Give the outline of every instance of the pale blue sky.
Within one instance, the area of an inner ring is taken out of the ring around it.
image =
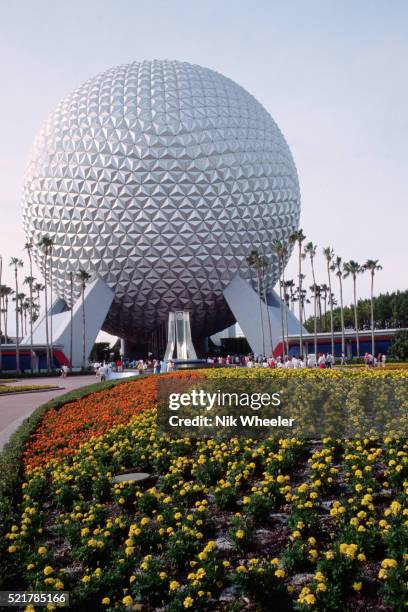
[[[0,5],[0,64],[1,76],[0,121],[0,252],[7,262],[12,255],[20,255],[23,242],[20,200],[23,171],[36,130],[60,100],[85,80],[113,65],[144,59],[163,58],[185,60],[215,69],[242,85],[262,103],[278,123],[290,146],[298,169],[302,196],[301,224],[307,236],[321,247],[331,244],[339,255],[363,262],[366,258],[379,258],[385,270],[378,277],[377,290],[407,289],[407,251],[408,89],[408,3],[403,1],[295,1],[281,2],[261,0],[243,1],[128,0],[2,1]],[[317,263],[317,282],[325,282],[323,260]],[[368,277],[360,281],[361,295],[368,295]],[[351,283],[346,285],[346,298],[351,299]],[[294,262],[289,263],[288,275],[295,273]],[[8,270],[6,281],[12,282]]]

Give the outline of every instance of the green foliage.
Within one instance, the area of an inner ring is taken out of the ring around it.
[[[404,291],[398,291],[391,293],[381,294],[374,298],[374,318],[377,328],[383,328],[408,327],[408,290]],[[370,299],[358,300],[357,310],[359,323],[361,327],[370,328]],[[352,305],[344,307],[344,321],[345,327],[354,328],[354,313]],[[333,309],[334,325],[334,331],[341,331],[340,308]],[[311,317],[305,322],[305,326],[309,332],[313,332],[313,317]],[[323,331],[329,331],[330,327],[329,314],[328,308],[326,327],[323,320],[321,326]]]
[[[53,389],[58,388],[50,385],[21,385],[7,386],[0,383],[0,395],[4,395],[9,394],[21,392],[37,391]]]
[[[90,362],[103,362],[105,359],[107,362],[110,358],[110,346],[109,342],[95,342],[93,346],[92,350],[90,354]]]
[[[408,330],[399,330],[394,337],[389,350],[390,354],[394,357],[401,360],[408,359]]]

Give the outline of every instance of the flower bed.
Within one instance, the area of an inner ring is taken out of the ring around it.
[[[117,387],[98,392],[81,399],[65,404],[63,409],[54,408],[47,411],[40,425],[30,439],[30,443],[25,450],[24,459],[26,466],[45,464],[53,458],[70,455],[84,442],[93,436],[101,435],[114,425],[128,422],[131,418],[141,410],[150,409],[155,406],[157,381],[154,377],[147,377],[139,380],[121,384]],[[195,373],[186,372],[176,375],[188,378],[200,376]]]
[[[406,440],[339,440],[327,438],[320,441],[227,439],[171,439],[156,432],[154,378],[145,378],[67,405],[46,416],[27,446],[21,510],[4,539],[4,559],[14,568],[15,582],[22,589],[70,591],[74,610],[129,609],[206,610],[336,610],[340,607],[379,610],[402,610],[407,597],[408,519],[408,445]],[[193,375],[210,377],[285,376],[274,372],[238,370],[207,370]],[[147,484],[114,482],[113,475],[132,469],[152,474]],[[65,427],[67,453],[45,441],[55,435],[61,444],[64,437],[58,438],[61,427]],[[326,373],[334,382],[342,373]],[[369,375],[344,373],[348,376]]]
[[[33,391],[49,390],[54,389],[59,387],[48,385],[15,385],[9,386],[0,384],[0,395],[4,395],[12,393],[26,392]]]

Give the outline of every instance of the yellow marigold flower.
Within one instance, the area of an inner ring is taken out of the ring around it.
[[[185,598],[183,602],[183,607],[187,609],[187,608],[191,608],[194,602],[193,598],[189,596]]]
[[[362,587],[362,583],[361,581],[359,582],[354,582],[352,586],[353,590],[359,592],[357,591],[361,591]]]
[[[245,566],[241,565],[239,565],[236,569],[237,572],[240,573],[245,573],[247,572],[247,568]]]
[[[178,589],[180,587],[180,583],[178,581],[174,580],[172,582],[171,580],[169,587],[170,591],[174,591]]]
[[[279,560],[278,558],[274,558],[269,562],[273,565],[278,566],[279,564]]]
[[[396,560],[391,558],[385,558],[381,563],[381,567],[384,568],[393,568],[397,567],[398,564]]]
[[[11,553],[15,553],[17,549],[17,547],[13,545],[12,545],[8,547],[8,552]]]
[[[140,522],[141,525],[144,526],[150,523],[150,519],[147,517],[143,517]]]
[[[317,585],[316,590],[319,592],[323,592],[327,590],[327,586],[326,585],[324,582],[319,582]]]
[[[129,579],[130,584],[131,584],[136,580],[136,576],[135,575],[131,575]]]
[[[104,597],[101,601],[102,604],[105,605],[109,605],[110,603],[110,598],[108,597]]]
[[[26,569],[29,571],[35,568],[35,564],[33,563],[31,563],[27,565]]]
[[[90,582],[91,580],[91,576],[87,575],[86,575],[82,578],[82,582],[85,583],[85,584]]]
[[[243,530],[239,529],[235,532],[235,536],[239,539],[243,539],[245,535],[245,532]]]
[[[284,578],[285,576],[285,571],[282,569],[277,569],[274,573],[274,575],[278,578]]]
[[[225,560],[223,562],[223,566],[227,568],[228,567],[230,567],[231,563],[229,561]]]
[[[46,566],[43,570],[44,575],[47,576],[51,575],[53,572],[54,571],[52,567],[50,566]]]
[[[362,562],[366,561],[366,557],[364,553],[359,553],[357,556],[358,561]]]
[[[38,549],[38,554],[42,555],[46,554],[47,550],[48,549],[44,546],[40,546]]]
[[[339,547],[340,554],[341,554],[350,558],[354,558],[358,548],[359,547],[355,544],[351,544],[341,543]]]
[[[165,580],[167,577],[167,573],[163,571],[164,572],[160,572],[159,575],[159,576],[161,580]]]
[[[130,606],[133,602],[133,599],[129,594],[122,599],[122,603],[126,606]]]

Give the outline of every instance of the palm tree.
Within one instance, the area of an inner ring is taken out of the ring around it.
[[[306,258],[307,256],[310,258],[312,273],[313,282],[313,286],[316,287],[316,283],[314,265],[314,258],[316,255],[317,246],[310,242],[305,245],[304,250],[303,257]],[[317,294],[314,290],[314,348],[315,360],[317,364]]]
[[[45,297],[45,317],[46,339],[47,367],[47,371],[49,372],[51,368],[50,344],[49,339],[49,323],[48,300],[48,286],[49,282],[48,271],[48,258],[52,241],[50,237],[46,235],[41,238],[38,245],[43,251],[43,273],[44,277]]]
[[[290,353],[289,352],[289,347],[288,340],[285,334],[285,314],[287,318],[287,313],[287,312],[282,293],[282,288],[285,282],[284,273],[284,263],[285,257],[287,253],[287,249],[285,245],[282,241],[275,239],[272,244],[272,247],[277,256],[278,261],[279,277],[280,310],[281,314],[281,326],[283,349],[286,345],[286,354]]]
[[[330,321],[331,343],[331,353],[334,357],[335,352],[334,343],[334,333],[333,310],[333,304],[331,278],[331,272],[332,268],[331,267],[334,256],[334,252],[331,247],[327,247],[323,249],[323,253],[326,259],[327,267],[328,280],[329,294],[330,316]]]
[[[70,370],[72,373],[73,346],[73,272],[71,271],[69,272],[70,284]]]
[[[91,277],[91,275],[81,268],[77,273],[77,277],[81,284],[81,289],[82,311],[83,335],[83,354],[82,365],[84,371],[86,368],[86,324],[85,307],[84,296],[86,285]]]
[[[295,281],[291,279],[285,282],[285,296],[287,300],[287,303],[291,311],[293,312],[294,296]]]
[[[356,338],[356,342],[357,358],[360,354],[359,343],[358,316],[357,307],[357,295],[356,284],[357,274],[363,273],[364,269],[356,261],[352,260],[344,263],[344,272],[343,277],[346,278],[351,276],[353,280],[354,311],[354,315]]]
[[[322,290],[322,286],[318,284],[316,285],[317,297],[317,303],[318,323],[318,331],[322,332],[322,309],[321,304]]]
[[[31,307],[30,298],[26,297],[22,303],[22,309],[24,320],[24,335],[27,335],[27,316],[30,312],[31,311]]]
[[[298,244],[298,295],[302,297],[302,281],[304,277],[302,274],[302,244],[306,237],[305,236],[302,229],[299,229],[291,234],[289,237],[290,244]],[[299,352],[301,357],[303,354],[303,318],[302,313],[304,304],[302,299],[299,299]]]
[[[33,284],[35,280],[33,276],[32,254],[33,244],[31,240],[30,240],[25,243],[24,248],[27,252],[29,260],[29,276],[23,281],[29,285],[30,307],[30,365],[31,373],[33,373]]]
[[[16,318],[16,373],[20,375],[20,361],[19,346],[20,342],[19,333],[19,322],[18,299],[19,292],[18,279],[18,269],[23,267],[23,263],[19,258],[13,257],[10,261],[10,266],[14,268],[15,282],[16,310],[15,308]]]
[[[305,315],[305,303],[310,303],[310,301],[307,297],[307,290],[302,288],[301,293],[299,293],[299,287],[296,292],[297,296],[297,300],[299,301],[301,306],[300,309],[300,321],[304,326],[306,316]],[[301,275],[304,276],[305,278],[305,275]]]
[[[371,306],[370,310],[371,310],[370,316],[371,320],[371,332],[372,350],[372,354],[374,358],[375,354],[375,349],[374,326],[374,278],[375,272],[382,270],[382,266],[378,264],[378,260],[374,260],[368,259],[363,266],[364,270],[369,271],[371,276],[371,292],[370,296]]]
[[[343,291],[342,288],[342,279],[343,273],[342,258],[338,256],[334,258],[334,255],[332,258],[332,262],[330,266],[330,270],[335,272],[339,280],[340,300],[340,310],[342,342],[342,355],[345,355],[345,341],[344,318]]]
[[[268,291],[267,280],[267,272],[270,266],[268,260],[262,255],[260,255],[259,264],[261,268],[262,279],[263,293],[264,301],[266,306],[268,322],[269,338],[270,339],[271,355],[273,354],[273,348],[272,328],[267,296]]]
[[[53,337],[53,318],[52,314],[53,304],[53,249],[54,243],[51,237],[49,240],[49,274],[50,296],[50,308],[51,312],[50,323],[50,347],[51,359],[52,369],[54,366],[54,360]]]
[[[25,293],[21,292],[16,296],[16,294],[12,299],[16,304],[16,305],[20,319],[20,325],[21,335],[23,336],[25,335],[24,328],[24,319],[23,304],[26,297]]]
[[[44,285],[40,283],[36,283],[33,288],[36,294],[36,298],[38,303],[38,306],[40,306],[40,294],[43,290],[44,292],[45,287]]]
[[[320,287],[321,294],[323,301],[324,308],[324,312],[322,316],[323,320],[323,331],[326,332],[327,330],[327,303],[329,291],[329,286],[325,283],[323,283]]]
[[[259,253],[256,249],[253,249],[246,258],[246,262],[251,270],[252,267],[255,271],[257,280],[257,289],[259,300],[260,317],[261,331],[261,338],[263,350],[263,355],[265,355],[265,339],[263,323],[262,298],[262,279],[263,267],[261,257]]]
[[[13,289],[5,285],[0,285],[0,298],[2,303],[1,310],[3,314],[4,330],[5,340],[5,344],[7,344],[8,338],[8,310],[9,296],[13,293]]]

